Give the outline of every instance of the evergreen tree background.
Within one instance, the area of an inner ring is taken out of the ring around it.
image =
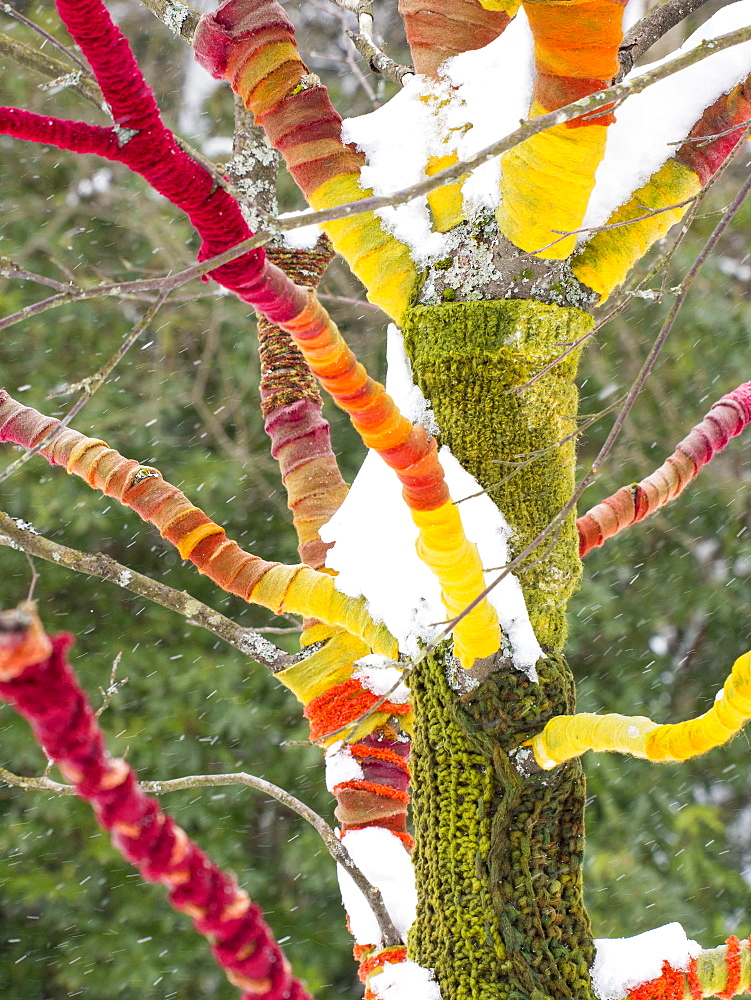
[[[711,465],[677,504],[587,557],[583,585],[572,603],[570,657],[580,691],[579,710],[636,713],[671,722],[706,710],[734,659],[749,646],[748,592],[751,575],[751,469],[742,437]],[[114,657],[122,651],[118,677],[128,679],[101,719],[115,753],[124,753],[144,779],[245,770],[284,786],[333,822],[333,801],[324,788],[319,750],[300,744],[308,733],[295,700],[251,660],[173,614],[108,585],[38,561],[36,595],[47,627],[76,634],[75,667],[89,692],[107,687]],[[6,1000],[229,998],[237,996],[188,925],[114,853],[84,803],[0,785],[0,995]],[[163,306],[147,333],[75,422],[77,429],[109,440],[127,454],[158,466],[226,527],[231,536],[264,557],[295,562],[294,535],[258,408],[254,322],[242,304],[197,281]],[[751,862],[748,739],[743,734],[728,747],[678,767],[589,755],[587,901],[596,936],[631,935],[674,919],[708,947],[746,924]],[[195,239],[188,224],[124,168],[0,138],[3,197],[0,252],[38,272],[64,281],[61,264],[96,282],[167,273],[194,262]],[[230,867],[264,910],[301,976],[321,999],[360,996],[331,860],[311,828],[281,806],[246,788],[173,792],[163,804],[220,864]],[[748,355],[751,208],[746,207],[716,256],[702,270],[664,354],[600,479],[585,499],[591,503],[654,469],[715,400],[749,376]],[[291,626],[216,590],[134,515],[36,459],[0,487],[0,506],[55,540],[89,551],[98,551],[191,594],[247,626]],[[144,310],[144,303],[104,299],[57,308],[1,333],[0,381],[23,402],[60,416],[69,400],[46,401],[47,394],[96,370],[118,347]],[[627,390],[669,304],[636,300],[586,351],[580,377],[584,412],[596,415]],[[146,12],[121,3],[115,13],[130,35],[170,126],[179,118],[188,50]],[[338,10],[314,1],[297,12],[301,47],[350,115],[371,109],[372,102],[347,65]],[[384,319],[377,309],[327,301],[347,337],[371,370],[383,372]],[[20,774],[42,774],[46,761],[9,707],[0,705],[0,765]],[[81,102],[67,92],[49,95],[30,72],[4,74],[5,102],[75,118]],[[670,266],[665,287],[677,284],[728,199],[720,183]],[[7,608],[25,597],[31,574],[25,555],[0,547],[0,603]],[[363,450],[342,416],[330,408],[334,442],[346,478],[352,480]],[[43,287],[0,279],[2,315],[47,295]],[[222,88],[207,101],[208,136],[232,134],[230,95]],[[332,266],[321,291],[347,300],[362,294],[344,267]],[[586,431],[579,451],[583,470],[608,432],[607,415]],[[63,38],[50,6],[27,2],[18,9]],[[4,16],[0,30],[36,45],[28,31]],[[407,46],[387,31],[390,55],[406,62]],[[282,207],[296,207],[291,183],[281,177]],[[359,64],[377,97],[384,86]],[[272,638],[293,650],[295,633]],[[384,10],[379,29],[398,22]]]

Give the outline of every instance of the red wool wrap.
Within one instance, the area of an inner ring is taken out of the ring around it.
[[[610,497],[598,504],[577,520],[580,558],[626,528],[642,520],[676,498],[688,484],[713,457],[725,448],[731,438],[741,433],[751,421],[751,381],[743,384],[714,403],[707,414],[677,446],[675,452],[654,472],[639,483],[623,487]]]
[[[192,917],[196,929],[209,939],[214,957],[232,982],[242,990],[243,1000],[312,1000],[302,984],[291,975],[289,965],[262,917],[261,912],[232,878],[217,868],[152,797],[140,790],[133,770],[121,759],[111,758],[106,751],[104,738],[91,707],[65,657],[74,639],[62,633],[51,640],[51,653],[46,659],[23,667],[18,674],[0,682],[0,699],[8,702],[29,721],[37,741],[75,787],[77,795],[90,803],[100,825],[111,833],[114,846],[149,881],[163,883],[168,889],[170,905]]]

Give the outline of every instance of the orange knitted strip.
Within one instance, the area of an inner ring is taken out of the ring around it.
[[[379,951],[361,963],[358,975],[362,982],[365,983],[366,979],[378,971],[381,971],[386,963],[396,964],[407,960],[407,948],[398,946],[388,949],[384,949]]]
[[[684,974],[680,971],[673,968],[666,960],[662,967],[662,975],[639,986],[629,991],[630,1000],[682,1000],[684,993]]]
[[[331,688],[305,705],[304,714],[310,723],[311,740],[315,741],[323,738],[349,723],[353,722],[370,709],[380,699],[371,692],[363,689],[358,680],[350,679]],[[408,704],[397,704],[387,701],[378,707],[378,712],[387,715],[407,715],[412,710]]]
[[[731,1000],[738,993],[738,989],[741,979],[740,948],[740,941],[734,934],[728,938],[726,943],[727,947],[725,959],[728,971],[725,989],[716,995],[722,1000]]]

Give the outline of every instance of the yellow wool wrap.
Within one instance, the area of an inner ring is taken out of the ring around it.
[[[286,686],[306,708],[317,699],[332,693],[351,678],[358,660],[370,653],[370,648],[363,641],[341,629],[334,629],[320,623],[305,630],[301,639],[302,647],[323,643],[311,655],[274,675],[276,679]],[[391,717],[391,709],[386,706],[384,711],[372,710],[362,713],[365,717],[350,725],[346,732],[346,740],[351,743],[363,739],[378,729],[388,724]],[[343,737],[337,730],[337,712],[334,706],[331,725],[332,736],[315,740],[322,746],[329,746]],[[408,733],[412,732],[413,715],[411,710],[400,716],[400,726]]]
[[[371,212],[325,223],[324,227],[336,250],[346,261],[353,272],[366,287],[369,300],[380,307],[398,323],[408,305],[416,282],[417,272],[408,247],[385,230],[380,220]],[[354,174],[343,174],[326,181],[307,198],[313,209],[320,210],[358,201],[371,196],[374,192],[362,188]]]
[[[561,232],[571,232],[580,228],[594,185],[595,173],[604,153],[608,126],[594,125],[571,128],[565,123],[550,128],[531,137],[502,156],[501,202],[496,215],[501,232],[519,248],[545,259],[567,259],[576,248],[576,235],[561,237]],[[546,113],[539,103],[533,102],[530,119]]]
[[[685,215],[688,205],[673,209],[668,207],[683,202],[699,193],[701,189],[700,179],[695,172],[672,157],[651,177],[649,181],[635,192],[627,203],[615,211],[608,220],[607,225],[622,223],[635,218],[641,221],[596,233],[572,263],[572,269],[578,280],[599,294],[601,303],[607,299],[614,289],[624,281],[631,269],[669,229]],[[650,210],[660,213],[642,219]]]
[[[250,600],[278,613],[288,612],[315,618],[334,626],[340,626],[365,642],[374,651],[395,660],[398,656],[397,642],[383,623],[376,622],[370,617],[365,600],[361,598],[351,598],[335,589],[335,582],[332,577],[304,566],[290,566],[276,565],[266,572],[250,594]]]
[[[435,572],[441,583],[441,596],[448,615],[457,616],[485,587],[481,561],[476,545],[465,538],[458,510],[454,502],[447,502],[434,510],[424,511],[411,510],[411,516],[421,533],[416,547],[419,558]],[[496,612],[486,597],[459,621],[453,631],[455,655],[467,669],[477,660],[495,654],[501,646],[501,633]]]
[[[325,625],[318,625],[304,633],[305,642],[301,641],[301,645],[307,646],[323,641],[324,645],[309,656],[290,667],[275,674],[275,678],[283,683],[296,697],[302,704],[306,704],[336,685],[343,683],[351,676],[355,661],[371,652],[363,641],[339,629],[332,629]]]
[[[521,0],[479,0],[480,4],[484,9],[494,11],[501,11],[505,13],[511,18],[513,18],[521,5]]]
[[[465,219],[462,190],[463,178],[430,192],[427,197],[432,216],[434,232],[446,233],[461,223]],[[426,165],[425,172],[427,176],[431,176],[459,162],[456,153],[448,155],[431,157]]]
[[[675,724],[659,725],[644,717],[631,717],[614,714],[600,715],[584,713],[571,716],[557,716],[550,720],[542,731],[529,742],[539,766],[548,770],[589,750],[619,752],[656,762],[680,762],[702,754],[725,743],[739,732],[751,715],[751,650],[735,661],[731,673],[710,710],[698,718]]]

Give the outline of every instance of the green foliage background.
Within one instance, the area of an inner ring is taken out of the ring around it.
[[[733,444],[678,504],[587,558],[584,581],[572,607],[570,652],[584,710],[624,711],[675,721],[706,709],[734,659],[749,646],[748,589],[751,572],[749,468],[742,440]],[[101,719],[111,744],[147,779],[244,769],[282,785],[334,821],[317,749],[293,744],[307,737],[298,706],[263,670],[209,634],[110,585],[40,562],[36,595],[48,627],[76,634],[75,667],[95,702],[108,683],[113,659],[122,651],[119,676],[129,678]],[[82,803],[0,785],[0,995],[5,1000],[228,998],[238,995],[214,967],[206,946],[164,902],[162,889],[144,884],[111,848]],[[128,455],[159,466],[245,545],[266,558],[295,560],[293,531],[259,416],[253,321],[241,305],[196,282],[187,301],[167,302],[146,336],[76,420],[78,429],[103,437]],[[680,768],[605,757],[589,761],[587,893],[596,936],[630,935],[676,918],[707,947],[734,931],[746,935],[750,825],[748,741],[741,735],[731,746]],[[64,280],[63,265],[86,283],[165,273],[192,263],[197,241],[184,221],[125,171],[96,161],[0,139],[4,202],[0,251],[39,273]],[[264,910],[301,976],[321,999],[359,995],[331,862],[312,830],[276,803],[243,788],[171,794],[164,804],[218,862],[231,868]],[[661,361],[602,476],[587,498],[591,503],[656,467],[715,399],[747,377],[749,316],[744,259],[751,219],[746,208],[716,259],[705,266]],[[215,590],[133,515],[36,458],[0,488],[2,508],[64,544],[104,553],[205,601],[244,624],[288,626]],[[0,382],[20,399],[47,412],[63,413],[69,402],[46,394],[95,370],[113,353],[146,307],[142,302],[107,299],[55,309],[1,333]],[[582,367],[582,411],[597,413],[628,388],[668,306],[638,301],[589,348]],[[185,52],[145,15],[129,8],[126,22],[169,120],[178,113]],[[333,302],[334,314],[370,368],[382,366],[383,321],[376,310]],[[44,757],[9,708],[0,705],[0,765],[29,776],[44,771]],[[4,75],[4,102],[70,117],[90,115],[72,95],[40,92],[30,74]],[[309,30],[317,17],[318,72],[341,56],[338,18],[307,8],[301,18],[303,46],[313,47]],[[26,596],[31,571],[23,554],[0,547],[0,605],[9,606]],[[715,223],[732,183],[717,191],[674,263],[666,284],[675,285]],[[353,477],[363,453],[347,424],[332,411],[335,441],[346,477]],[[4,315],[48,294],[28,281],[1,282],[0,309]],[[231,134],[231,103],[223,90],[208,99],[216,134]],[[323,286],[328,295],[357,298],[357,283],[335,266]],[[608,431],[607,416],[586,433],[581,449],[582,471]],[[367,109],[346,77],[337,84],[340,108]],[[30,2],[23,11],[57,33],[54,13]],[[407,58],[395,38],[390,52]],[[1,29],[23,37],[9,20]],[[295,634],[278,639],[294,649]]]

